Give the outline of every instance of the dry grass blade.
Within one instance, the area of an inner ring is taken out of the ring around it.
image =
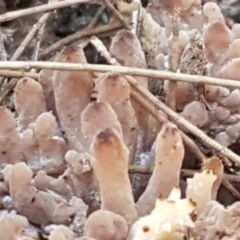
[[[2,15],[0,15],[0,22],[3,22],[10,21],[17,18],[21,17],[38,13],[47,11],[51,11],[56,9],[63,8],[70,6],[74,4],[85,3],[89,2],[91,0],[70,0],[66,1],[60,1],[55,3],[47,4],[39,6],[26,9],[22,10],[15,11],[6,13]]]

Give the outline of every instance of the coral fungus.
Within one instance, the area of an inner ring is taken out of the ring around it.
[[[218,77],[219,82],[227,78],[240,81],[240,24],[234,24],[231,28],[221,11],[221,6],[212,1],[188,0],[150,0],[147,7],[143,8],[139,1],[114,1],[115,10],[110,1],[105,0],[106,6],[99,7],[97,2],[94,6],[100,9],[88,29],[78,33],[47,49],[43,55],[64,43],[65,47],[53,56],[54,63],[39,71],[13,74],[24,76],[18,80],[13,93],[15,108],[11,108],[12,112],[5,106],[0,106],[0,240],[35,240],[39,239],[60,240],[99,240],[214,239],[239,239],[240,230],[239,219],[239,202],[233,203],[225,200],[230,193],[220,197],[226,189],[222,185],[232,192],[234,200],[239,199],[238,187],[228,181],[239,181],[238,174],[239,168],[227,160],[226,153],[232,153],[226,146],[239,151],[240,135],[240,90],[203,83],[201,76]],[[168,79],[155,79],[156,75],[152,74],[149,78],[139,72],[130,77],[121,74],[119,64],[129,69],[129,74],[137,72],[136,68],[150,68],[178,73],[198,75],[197,82],[173,82],[170,75]],[[95,37],[84,41],[74,45],[67,42],[88,36],[89,32],[101,34],[102,26],[92,29],[96,19],[105,17],[98,16],[104,12],[112,8],[114,16],[104,28],[112,36],[101,41]],[[112,72],[94,72],[99,66],[94,65],[89,68],[87,54],[94,46],[99,51],[103,60],[115,66]],[[75,5],[68,8],[70,12],[78,11],[84,21],[85,2],[81,6]],[[127,28],[111,28],[116,18]],[[208,149],[208,141],[202,141],[204,137],[210,142],[205,133],[213,138],[213,149]],[[191,128],[202,133],[202,138],[193,138]],[[203,162],[195,162],[195,153]],[[74,14],[70,15],[71,21],[78,19]],[[131,14],[134,27],[129,24]],[[55,69],[57,61],[61,67]],[[161,96],[154,97],[151,92]]]

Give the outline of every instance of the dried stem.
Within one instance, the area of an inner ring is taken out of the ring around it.
[[[70,6],[74,4],[86,3],[90,1],[91,0],[69,0],[67,1],[60,1],[55,3],[47,4],[22,10],[12,11],[13,12],[8,12],[2,15],[0,15],[0,22],[4,22],[13,20],[17,18],[30,15],[35,14],[42,12],[56,10],[54,9],[64,8]]]
[[[98,10],[94,17],[87,27],[86,28],[86,29],[90,29],[94,27],[103,13],[106,7],[107,6],[102,5]]]
[[[111,10],[112,10],[114,14],[119,21],[126,29],[131,30],[131,28],[128,23],[124,18],[120,12],[116,10],[116,9],[113,5],[109,0],[103,0],[104,4]]]
[[[25,49],[25,48],[30,42],[36,34],[37,32],[43,25],[49,17],[51,14],[52,13],[47,13],[42,16],[41,17],[37,23],[35,24],[31,30],[27,35],[21,44],[14,53],[10,60],[13,61],[14,61],[19,58],[19,57],[23,52]]]
[[[16,50],[13,55],[10,59],[10,61],[14,61],[18,59],[21,55],[25,49],[26,47],[31,41],[36,34],[39,29],[46,21],[49,17],[51,13],[47,13],[43,15],[39,20],[32,28],[28,34],[26,36],[22,42]],[[0,78],[0,88],[1,88],[5,80],[4,78]],[[10,82],[13,81],[12,79]]]
[[[179,33],[178,22],[178,18],[175,16],[173,16],[172,19],[173,30],[172,35],[172,40],[171,45],[169,49],[169,59],[170,69],[172,72],[176,72],[178,68],[178,62],[176,58],[176,54],[175,51],[176,51],[173,46],[178,41]],[[166,102],[169,107],[173,110],[176,111],[176,96],[177,82],[171,81],[170,81],[168,85],[168,87],[166,97]]]
[[[109,36],[111,32],[113,32],[122,28],[121,24],[117,23],[118,24],[111,25],[107,25],[96,27],[91,29],[87,29],[79,31],[67,37],[66,37],[55,43],[46,49],[41,53],[39,55],[39,59],[45,59],[53,52],[58,50],[74,41],[78,40],[85,37],[90,37],[93,35],[100,35],[100,37],[102,37],[101,34],[103,34],[105,36]]]
[[[152,174],[153,168],[154,167],[148,167],[136,165],[130,165],[129,168],[129,173],[134,174]],[[185,178],[192,177],[193,177],[195,173],[200,172],[197,170],[185,169],[181,169],[181,176]],[[224,174],[224,178],[229,181],[234,182],[240,182],[240,176],[238,176],[230,174]]]
[[[1,26],[0,27],[0,60],[3,61],[7,61],[7,55],[5,47],[2,33]]]
[[[223,179],[222,183],[232,194],[234,196],[239,200],[240,200],[240,194],[236,188],[231,184],[229,180],[225,178],[226,179]]]
[[[47,17],[44,23],[39,30],[37,36],[37,41],[34,52],[33,57],[33,61],[37,61],[38,59],[38,57],[40,49],[41,44],[45,29],[46,23]]]
[[[240,82],[235,80],[225,79],[187,74],[175,73],[164,71],[148,69],[118,66],[114,66],[95,64],[80,64],[62,63],[42,61],[34,62],[28,61],[24,61],[6,62],[2,61],[0,64],[0,69],[11,69],[13,70],[24,69],[26,70],[30,68],[46,69],[59,70],[68,70],[73,71],[77,70],[81,71],[100,72],[104,73],[109,72],[118,73],[124,75],[138,76],[152,78],[163,79],[167,79],[172,81],[176,81],[194,83],[201,83],[213,85],[226,87],[235,89],[236,88],[240,88]],[[116,63],[116,60],[112,61]]]
[[[20,71],[14,71],[4,70],[0,70],[0,76],[7,77],[12,77],[16,78],[29,77],[34,79],[38,79],[38,75],[37,73],[33,73]]]
[[[142,5],[141,0],[134,0],[133,2],[139,5],[139,8],[138,9],[133,11],[132,16],[132,33],[133,33],[137,35],[138,33],[139,28],[140,24],[140,17],[139,17],[141,13],[142,9]]]

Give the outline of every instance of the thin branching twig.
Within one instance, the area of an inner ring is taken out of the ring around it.
[[[35,73],[20,71],[14,71],[4,70],[0,70],[0,76],[7,77],[12,77],[16,78],[29,77],[34,79],[38,79],[38,75],[39,74]]]
[[[236,188],[231,184],[229,180],[225,178],[226,179],[223,179],[222,183],[232,194],[234,196],[239,200],[240,200],[240,194]]]
[[[82,38],[89,37],[96,35],[101,37],[104,36],[108,36],[114,33],[122,28],[122,25],[119,23],[115,23],[117,24],[110,25],[106,25],[97,27],[90,29],[85,29],[77,32],[60,40],[49,47],[39,54],[39,59],[41,59],[42,60],[47,58],[51,53],[56,51],[60,49],[60,50],[65,46],[66,46],[71,43]]]
[[[26,36],[22,42],[16,50],[10,59],[10,61],[14,61],[18,59],[21,55],[25,49],[27,45],[31,42],[34,37],[39,29],[46,21],[49,17],[51,13],[47,13],[42,16],[41,17],[38,22],[34,25],[33,26],[29,33]],[[5,78],[0,78],[0,89],[5,81]],[[10,82],[13,81],[12,79]],[[12,87],[12,84],[11,85]]]
[[[168,79],[172,81],[176,81],[194,83],[201,83],[232,88],[237,89],[235,88],[240,88],[240,81],[228,79],[224,79],[211,77],[194,75],[178,73],[174,73],[165,71],[138,68],[121,66],[113,66],[98,64],[80,64],[55,62],[41,61],[36,62],[28,61],[16,61],[6,62],[2,61],[4,62],[0,62],[0,69],[7,69],[16,70],[21,69],[26,70],[33,67],[40,69],[65,70],[74,71],[78,70],[79,71],[102,72],[102,73],[106,72],[110,72],[122,74],[122,75],[139,76],[160,79],[158,80]]]
[[[14,11],[5,13],[5,14],[0,15],[0,22],[4,22],[13,20],[20,17],[26,16],[43,12],[50,11],[57,9],[68,7],[75,4],[86,3],[90,1],[91,0],[70,0],[66,1],[60,1],[55,3],[47,4],[42,5],[30,8],[27,9]]]
[[[3,61],[7,61],[7,55],[4,43],[1,26],[0,27],[0,60]]]
[[[45,14],[46,16],[44,20],[45,20],[42,24],[42,25],[38,31],[37,38],[37,43],[36,43],[33,55],[33,61],[37,61],[38,59],[38,57],[39,53],[42,40],[45,30],[46,23],[49,17],[51,16],[52,12],[50,13]],[[49,4],[59,1],[57,0],[49,0],[48,3]],[[36,69],[32,69],[31,72],[36,72]]]
[[[117,10],[109,0],[103,0],[104,4],[111,10],[112,10],[113,13],[119,21],[126,29],[131,30],[131,26],[128,23],[124,18],[120,12],[118,11]]]
[[[90,29],[94,27],[103,13],[106,8],[105,4],[104,6],[103,4],[98,10],[96,14],[95,15],[92,20],[86,28],[86,29]]]
[[[172,72],[176,72],[179,66],[178,59],[177,60],[176,50],[174,46],[179,40],[179,34],[178,17],[174,15],[173,17],[172,15],[172,27],[173,25],[172,38],[171,45],[169,48],[169,54],[168,52],[169,57],[169,61],[170,69]],[[170,81],[168,85],[168,88],[166,92],[166,103],[172,110],[176,111],[176,98],[177,82],[173,81]]]

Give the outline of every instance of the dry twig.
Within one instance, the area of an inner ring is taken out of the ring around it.
[[[39,74],[35,73],[20,71],[14,71],[4,70],[0,70],[0,76],[7,77],[12,77],[16,78],[29,77],[34,79],[38,79],[38,75]]]
[[[40,49],[41,44],[45,29],[47,17],[44,24],[43,22],[43,24],[40,28],[37,35],[37,42],[34,50],[33,57],[33,61],[37,61],[38,59],[38,57]]]
[[[104,73],[105,72],[113,72],[118,73],[123,75],[138,76],[161,79],[167,79],[172,81],[176,81],[194,83],[201,83],[220,86],[236,89],[236,88],[240,88],[240,81],[228,79],[223,79],[211,77],[202,76],[194,75],[187,74],[175,73],[164,71],[148,69],[137,68],[118,66],[114,66],[95,64],[77,64],[52,62],[40,61],[36,62],[20,61],[14,62],[0,62],[0,68],[3,69],[27,69],[31,67],[35,67],[39,69],[45,69],[68,70],[73,71],[77,70],[81,71],[100,72]],[[114,59],[114,63],[116,62]]]
[[[179,40],[179,35],[178,20],[177,16],[173,16],[172,19],[173,30],[172,35],[172,40],[171,45],[169,49],[169,61],[170,69],[172,72],[176,72],[178,68],[178,60],[176,57],[175,48],[172,46],[175,45]],[[168,85],[168,87],[166,97],[166,102],[169,107],[173,110],[176,111],[176,96],[177,82],[171,81],[170,81]]]
[[[86,29],[90,29],[94,27],[103,13],[106,7],[107,6],[102,5],[98,10],[94,17],[87,27],[86,28]]]
[[[226,179],[223,179],[222,183],[233,195],[234,196],[239,200],[240,200],[240,194],[236,188],[231,184],[229,180],[225,178]]]
[[[47,13],[43,15],[42,15],[38,22],[35,24],[31,30],[24,39],[20,46],[17,49],[14,53],[10,60],[13,61],[17,60],[21,54],[22,54],[26,47],[30,42],[36,34],[37,32],[43,25],[49,17],[51,14],[52,13]]]
[[[119,21],[126,29],[131,30],[131,28],[128,23],[124,18],[120,12],[116,10],[116,9],[113,5],[109,0],[103,0],[104,4],[113,11],[113,13]]]
[[[41,53],[39,55],[39,59],[43,60],[44,59],[45,59],[53,52],[63,48],[65,46],[75,41],[85,37],[90,37],[93,35],[100,35],[100,37],[104,36],[109,36],[112,32],[115,33],[115,31],[119,30],[122,28],[121,24],[117,23],[112,25],[107,25],[96,27],[91,29],[87,29],[79,31],[67,37],[66,37],[55,43],[46,49]]]
[[[132,18],[132,33],[137,34],[138,34],[138,30],[140,23],[139,19],[140,20],[139,16],[142,9],[142,5],[141,0],[134,0],[133,3],[138,4],[139,8],[138,6],[138,9],[133,11]]]
[[[35,14],[42,12],[51,11],[57,9],[68,7],[75,4],[86,3],[90,1],[91,0],[70,0],[66,1],[61,1],[49,4],[46,4],[30,8],[27,9],[14,11],[5,13],[5,14],[0,15],[0,22],[4,22],[13,20],[17,18],[30,15]]]
[[[3,61],[7,61],[7,54],[5,48],[3,37],[3,32],[2,34],[1,25],[0,27],[0,60]]]
[[[51,14],[52,13],[47,13],[42,16],[41,17],[37,23],[33,26],[31,30],[26,36],[22,42],[16,50],[13,55],[10,59],[10,61],[13,61],[18,59],[21,55],[25,49],[27,45],[31,42],[33,38],[36,34],[39,29],[44,24]],[[0,88],[1,88],[5,80],[4,78],[0,78]],[[12,79],[10,82],[13,81]]]
[[[154,167],[150,167],[135,165],[130,165],[129,168],[129,173],[136,174],[152,174],[153,168]],[[181,173],[182,177],[186,178],[193,177],[195,173],[199,172],[199,170],[183,169],[181,169]],[[224,174],[224,179],[225,179],[232,182],[240,182],[240,176],[238,176],[230,174]]]

